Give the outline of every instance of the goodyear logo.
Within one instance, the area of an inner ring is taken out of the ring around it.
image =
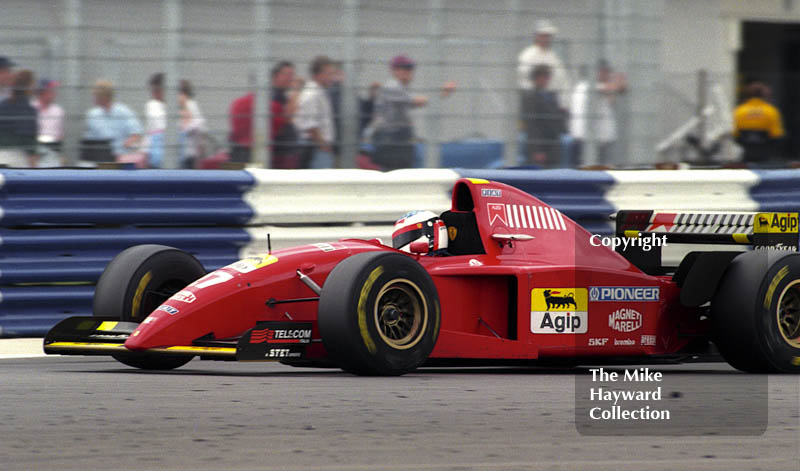
[[[756,213],[754,221],[754,233],[798,233],[798,213]]]
[[[587,288],[534,288],[531,294],[531,311],[560,311],[564,312],[571,311],[587,311],[588,301]]]

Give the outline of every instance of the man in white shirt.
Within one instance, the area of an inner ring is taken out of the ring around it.
[[[299,97],[297,110],[294,119],[294,124],[303,143],[300,157],[299,168],[310,168],[316,154],[318,158],[332,160],[332,145],[336,137],[333,118],[332,107],[326,89],[331,82],[333,73],[333,63],[327,56],[318,56],[312,62],[310,68],[311,79],[306,84]]]
[[[64,111],[62,107],[55,103],[59,82],[48,79],[41,79],[38,83],[36,90],[36,97],[32,104],[37,111],[38,119],[38,139],[40,143],[50,144],[57,146],[63,139]]]
[[[551,78],[548,90],[556,92],[559,100],[559,105],[563,110],[568,110],[568,96],[570,89],[569,77],[561,60],[552,48],[553,36],[559,31],[549,20],[539,20],[537,24],[534,39],[534,44],[524,49],[518,56],[518,85],[521,91],[530,90],[534,87],[529,76],[536,65],[547,65],[551,71]]]
[[[144,115],[145,115],[145,131],[144,152],[148,155],[149,166],[152,168],[160,168],[163,162],[164,146],[164,134],[166,127],[166,121],[167,117],[165,108],[163,87],[164,83],[164,73],[157,73],[152,75],[149,81],[151,99],[146,103]]]
[[[597,64],[596,81],[593,88],[588,77],[588,71],[584,65],[581,69],[581,75],[582,79],[576,86],[572,94],[570,124],[570,133],[573,137],[574,163],[578,165],[588,163],[582,155],[588,142],[593,142],[596,148],[597,164],[608,165],[612,163],[612,147],[617,138],[617,128],[615,115],[613,107],[616,97],[624,93],[627,88],[627,82],[624,75],[620,73],[614,73],[609,63],[602,58]]]

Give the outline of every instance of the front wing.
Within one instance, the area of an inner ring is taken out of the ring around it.
[[[292,359],[303,359],[306,347],[311,341],[312,323],[296,322],[259,322],[237,339],[216,340],[212,339],[197,339],[190,345],[174,345],[148,349],[143,351],[133,351],[123,345],[139,325],[138,323],[121,321],[112,318],[94,317],[70,317],[56,324],[47,334],[44,340],[44,352],[48,354],[132,356],[144,354],[177,355],[186,355],[199,356],[203,359],[250,361],[274,361]],[[291,331],[291,336],[285,334]]]

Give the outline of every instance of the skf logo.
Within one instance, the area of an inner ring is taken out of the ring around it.
[[[589,347],[590,346],[605,346],[607,343],[609,339],[607,338],[590,338],[588,342]]]
[[[586,288],[534,288],[531,293],[531,332],[539,334],[577,334],[586,333],[588,329],[588,294]]]
[[[798,213],[757,213],[755,217],[754,233],[798,233]]]

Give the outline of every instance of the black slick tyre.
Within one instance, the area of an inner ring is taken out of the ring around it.
[[[800,373],[800,254],[772,251],[753,251],[737,256],[728,267],[712,300],[711,311],[714,341],[724,359],[734,367],[743,371],[755,373],[779,372],[788,373]]]
[[[176,248],[160,245],[149,244],[131,247],[119,253],[108,265],[98,281],[95,291],[93,303],[94,316],[111,317],[130,322],[141,322],[156,308],[175,293],[205,274],[205,270],[200,262],[193,256]],[[127,365],[144,369],[164,370],[177,368],[191,360],[192,356],[146,354],[115,355],[114,358]]]
[[[360,375],[401,375],[414,370],[425,362],[433,349],[437,339],[441,320],[440,306],[435,286],[430,276],[418,263],[409,256],[388,252],[368,252],[352,256],[339,263],[330,273],[324,285],[319,301],[318,324],[322,340],[330,359],[346,371]]]

